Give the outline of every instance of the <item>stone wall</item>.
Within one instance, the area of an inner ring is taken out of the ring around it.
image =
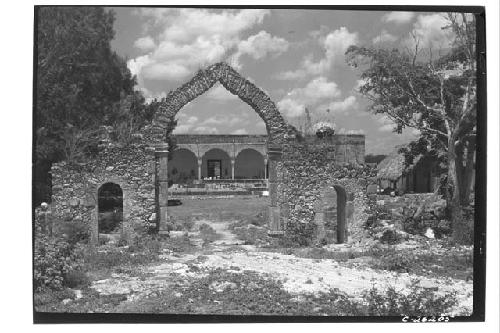
[[[393,197],[386,195],[377,195],[377,223],[381,225],[388,224],[394,224],[397,229],[413,234],[424,235],[428,228],[431,228],[438,238],[447,235],[451,234],[451,226],[446,215],[446,200],[440,195],[432,193],[419,193],[415,194],[408,194]],[[371,225],[371,227],[381,227],[376,225]]]
[[[108,182],[118,184],[123,192],[123,214],[122,237],[126,239],[136,232],[144,231],[155,223],[154,214],[156,209],[155,200],[155,172],[154,145],[155,139],[139,136],[137,142],[125,147],[110,144],[106,144],[96,158],[92,159],[83,165],[69,165],[64,162],[54,164],[51,171],[52,175],[52,201],[51,206],[55,223],[68,222],[85,224],[88,228],[92,242],[96,244],[98,235],[98,190],[100,186]]]
[[[375,182],[373,169],[357,163],[357,158],[351,159],[349,163],[339,163],[338,153],[339,143],[351,140],[364,143],[364,136],[351,138],[341,138],[320,139],[308,138],[301,140],[290,137],[283,146],[282,160],[277,162],[276,173],[278,200],[271,206],[279,208],[280,228],[289,231],[299,224],[309,224],[321,229],[326,225],[324,232],[320,231],[318,237],[335,240],[336,221],[329,223],[318,218],[331,203],[324,199],[329,196],[328,192],[339,186],[346,191],[346,204],[345,211],[347,226],[347,235],[353,236],[367,220],[369,202],[366,192],[367,186]],[[83,223],[88,226],[93,242],[97,242],[97,195],[99,187],[106,182],[119,184],[123,192],[124,220],[123,229],[123,237],[128,238],[132,233],[152,226],[156,223],[155,186],[155,168],[154,145],[161,140],[145,131],[134,143],[125,147],[109,144],[105,145],[97,157],[80,166],[71,166],[64,163],[54,164],[52,168],[53,189],[52,208],[56,220]],[[353,156],[362,152],[353,148]]]
[[[299,224],[319,224],[316,216],[324,207],[325,189],[331,188],[335,186],[345,189],[346,199],[347,235],[353,235],[362,228],[368,216],[369,199],[366,193],[367,186],[376,182],[376,173],[374,169],[357,163],[337,163],[337,147],[335,139],[317,140],[307,139],[301,142],[297,140],[289,140],[284,146],[283,157],[278,170],[279,183],[278,188],[279,204],[282,214],[282,223],[289,232]],[[332,241],[331,236],[327,241]]]

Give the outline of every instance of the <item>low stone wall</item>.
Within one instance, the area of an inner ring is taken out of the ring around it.
[[[59,163],[52,165],[52,211],[56,223],[65,221],[75,223],[83,223],[88,226],[93,244],[97,242],[98,232],[98,190],[102,184],[111,182],[120,186],[123,192],[123,215],[122,236],[126,239],[134,232],[148,227],[150,222],[155,222],[152,217],[155,212],[155,198],[154,177],[155,169],[154,154],[150,144],[137,143],[124,147],[110,145],[102,150],[96,158],[89,161],[81,166]]]
[[[393,224],[399,229],[412,234],[424,235],[428,228],[432,229],[436,237],[440,237],[451,233],[451,227],[450,223],[446,218],[446,200],[439,195],[432,193],[419,193],[417,194],[407,194],[400,196],[393,197],[386,195],[377,195],[377,218],[380,224],[385,222]]]
[[[325,227],[317,216],[322,213],[326,206],[333,204],[325,202],[324,198],[328,191],[337,188],[344,188],[346,197],[346,209],[347,235],[353,235],[356,231],[361,230],[368,216],[366,212],[369,205],[369,199],[366,193],[367,186],[376,182],[375,170],[360,164],[336,163],[336,146],[327,141],[322,142],[318,140],[313,143],[306,141],[289,140],[284,146],[283,156],[278,169],[278,200],[282,214],[282,221],[285,225],[285,230],[292,233],[297,224],[307,224],[316,225],[316,233],[317,241],[326,236],[328,242],[333,242],[333,236],[326,229],[324,234],[321,229]],[[336,189],[337,195],[341,194]],[[336,213],[339,214],[339,206]]]

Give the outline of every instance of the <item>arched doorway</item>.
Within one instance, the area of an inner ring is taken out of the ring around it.
[[[171,161],[169,161],[168,168],[168,174],[169,178],[174,184],[178,184],[187,185],[191,184],[198,179],[198,169],[197,158],[195,154],[190,150],[184,148],[180,148],[175,150]]]
[[[261,153],[252,148],[248,148],[241,151],[237,156],[235,160],[235,179],[264,179],[266,175],[265,167],[264,158]]]
[[[214,148],[209,150],[202,156],[201,175],[203,179],[230,179],[233,177],[232,170],[232,166],[231,159],[228,153],[221,149],[217,148]]]
[[[192,79],[168,94],[162,103],[161,111],[154,115],[154,132],[160,131],[165,135],[165,142],[171,133],[172,125],[178,112],[187,104],[213,87],[219,81],[224,88],[250,106],[260,117],[265,123],[268,136],[269,204],[269,231],[273,234],[282,234],[280,223],[280,208],[278,204],[278,183],[277,172],[278,164],[281,159],[283,142],[290,136],[290,129],[275,104],[267,94],[253,83],[243,77],[226,63],[221,62],[210,66],[197,72]],[[156,146],[155,150],[157,182],[156,186],[158,202],[158,229],[160,234],[168,234],[167,222],[168,184],[168,143],[164,143]],[[221,160],[220,166],[224,175],[224,167]],[[211,166],[218,165],[215,161]]]
[[[317,225],[328,230],[335,231],[337,243],[340,244],[345,243],[347,239],[346,206],[347,206],[347,194],[344,187],[336,185],[326,187],[322,192],[320,199],[315,210],[316,217],[315,218]]]
[[[111,182],[106,182],[98,190],[98,234],[115,234],[121,232],[123,221],[123,192],[121,188],[118,184]]]

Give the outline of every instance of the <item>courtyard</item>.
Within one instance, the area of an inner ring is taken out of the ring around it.
[[[38,311],[63,312],[91,312],[240,315],[369,315],[399,315],[398,310],[407,314],[432,311],[437,315],[469,315],[472,310],[472,247],[452,247],[443,241],[414,237],[396,245],[376,244],[365,235],[351,235],[360,241],[344,245],[311,246],[299,248],[289,247],[278,239],[267,236],[265,226],[266,198],[262,197],[228,198],[182,199],[182,205],[169,207],[174,228],[167,239],[149,237],[125,246],[102,244],[93,257],[86,256],[84,265],[89,279],[75,280],[76,285],[59,293],[35,294],[35,306]],[[389,299],[393,289],[395,299]]]

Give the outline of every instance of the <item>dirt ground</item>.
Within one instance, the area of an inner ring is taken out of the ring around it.
[[[208,271],[218,269],[231,274],[243,274],[251,272],[279,282],[287,292],[298,297],[323,293],[337,289],[352,299],[362,302],[362,294],[372,287],[382,292],[392,286],[398,293],[407,294],[411,291],[408,286],[412,281],[425,288],[432,288],[436,294],[456,293],[458,302],[447,315],[468,315],[472,313],[472,281],[442,276],[426,276],[388,270],[375,269],[364,263],[368,259],[378,259],[374,258],[357,257],[350,260],[337,260],[333,258],[309,258],[293,254],[285,254],[281,251],[246,244],[232,232],[231,225],[238,221],[237,217],[254,215],[265,208],[266,198],[221,200],[215,210],[213,200],[184,200],[182,206],[170,207],[169,214],[178,220],[192,219],[191,231],[181,230],[171,231],[170,238],[165,242],[188,241],[191,246],[188,251],[177,251],[166,248],[162,249],[158,261],[130,269],[114,269],[112,273],[99,279],[93,280],[88,290],[92,291],[99,297],[112,297],[119,300],[111,307],[105,307],[105,312],[118,312],[137,311],[146,300],[168,291],[179,297],[189,284],[206,276]],[[352,252],[364,250],[368,243],[356,242],[350,244],[325,246],[323,250],[329,253]],[[216,285],[210,287],[214,293],[223,291],[228,286],[235,284],[230,281],[217,281]],[[203,225],[210,225],[212,238],[208,240],[201,230]],[[416,252],[420,250],[418,244],[400,244],[395,250],[414,247]],[[85,298],[85,293],[77,289],[78,298]],[[69,305],[76,300],[63,300]]]

